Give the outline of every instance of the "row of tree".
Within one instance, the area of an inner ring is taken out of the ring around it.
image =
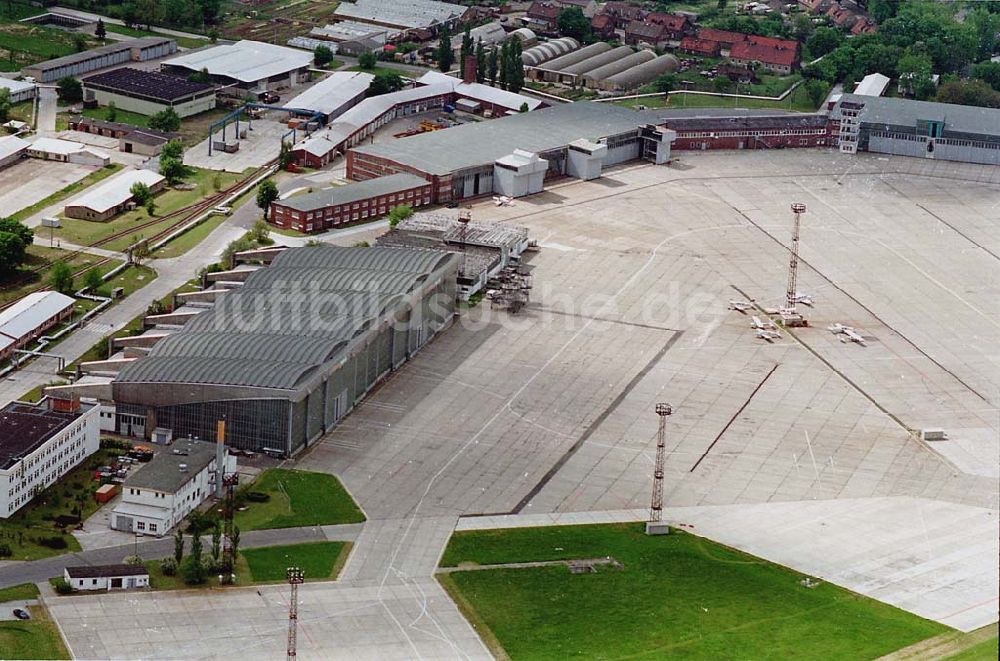
[[[149,29],[155,25],[201,29],[219,24],[223,16],[223,0],[129,0],[125,2],[118,0],[65,0],[61,4],[99,13],[122,20],[128,27]]]
[[[470,28],[466,27],[461,43],[459,67],[464,69],[464,63],[468,57],[476,57],[476,82],[489,84],[514,92],[519,92],[524,86],[524,74],[522,60],[522,45],[519,38],[506,39],[499,47],[492,48],[488,53],[481,39],[474,44]],[[455,64],[450,35],[447,29],[442,29],[436,53],[438,68],[443,72],[450,71]]]

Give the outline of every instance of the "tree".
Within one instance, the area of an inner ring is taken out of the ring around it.
[[[139,14],[138,9],[134,2],[127,2],[122,5],[121,14],[121,18],[126,27],[132,28],[138,26],[139,22]]]
[[[136,0],[137,17],[141,17],[141,19],[148,31],[154,23],[158,23],[163,20],[165,12],[165,6],[158,0]]]
[[[106,41],[107,30],[103,19],[99,18],[95,30],[95,37],[102,41]]]
[[[179,130],[181,123],[181,119],[172,107],[169,107],[151,116],[148,122],[148,126],[153,129],[166,132],[173,132]]]
[[[462,39],[460,49],[459,66],[463,72],[464,70],[465,62],[467,57],[474,55],[474,42],[471,35],[471,25],[466,24]]]
[[[1000,108],[1000,93],[993,90],[988,84],[981,80],[970,80],[968,81],[951,81],[942,83],[937,93],[935,100],[939,102],[982,107]]]
[[[582,43],[589,41],[591,36],[591,26],[590,21],[583,13],[582,8],[573,6],[566,8],[559,13],[557,17],[557,25],[559,33],[565,37],[571,37]]]
[[[240,531],[239,526],[233,525],[233,532],[230,540],[232,547],[232,557],[234,562],[238,557],[239,553]]]
[[[6,88],[0,88],[0,123],[4,123],[8,121],[11,107],[12,105],[10,99],[10,90]]]
[[[210,84],[212,80],[207,67],[188,75],[187,80],[191,82]]]
[[[274,242],[270,237],[270,228],[264,220],[258,219],[247,233],[247,237],[254,243],[259,246],[264,246],[273,244]]]
[[[995,90],[1000,91],[1000,62],[984,61],[973,65],[970,72],[971,78],[982,80],[991,86]],[[0,108],[0,119],[2,119],[2,108]]]
[[[728,77],[724,76],[719,76],[714,79],[713,84],[714,89],[718,92],[722,93],[728,91],[732,86],[732,81]]]
[[[479,39],[476,46],[475,54],[477,66],[476,67],[476,83],[485,83],[487,76],[487,58],[482,39]]]
[[[803,83],[806,93],[814,107],[818,108],[826,96],[827,90],[827,86],[821,81],[814,79],[809,79]]]
[[[74,279],[71,267],[63,261],[57,261],[50,269],[48,281],[50,286],[58,292],[66,294],[72,293],[74,288]]]
[[[508,72],[507,76],[508,90],[517,93],[524,87],[524,70],[522,60],[522,48],[520,40],[516,38],[511,40],[508,50],[508,57],[507,62]]]
[[[211,44],[216,44],[219,37],[219,33],[217,29],[213,28],[213,29],[209,30],[208,34],[209,40]]]
[[[413,208],[409,205],[403,204],[405,205],[398,205],[391,208],[388,215],[390,228],[394,228],[403,220],[413,215]]]
[[[0,232],[13,234],[23,243],[25,247],[29,246],[33,243],[34,237],[34,230],[28,227],[19,221],[12,218],[0,218]]]
[[[179,527],[174,534],[174,559],[179,566],[184,558],[184,541],[182,532]]]
[[[73,36],[73,43],[75,52],[80,53],[86,51],[88,47],[88,43],[86,37],[82,34],[76,32]]]
[[[151,197],[145,202],[144,206],[147,213],[150,217],[154,217],[157,208],[155,198]]]
[[[116,105],[113,101],[109,102],[105,112],[105,117],[106,121],[111,122],[115,122],[117,117],[117,110]]]
[[[4,218],[0,220],[0,275],[8,274],[16,270],[24,261],[27,255],[26,249],[33,241],[34,231],[14,219]]]
[[[77,80],[71,76],[66,76],[58,80],[57,85],[57,90],[58,98],[66,103],[75,103],[83,100],[82,84]]]
[[[377,63],[377,57],[375,53],[371,51],[365,51],[359,55],[358,63],[361,68],[366,70],[370,70],[376,67]]]
[[[800,42],[805,42],[815,29],[815,26],[808,14],[802,13],[795,16],[792,22],[792,33],[795,39]]]
[[[271,203],[278,199],[279,193],[277,186],[273,180],[269,179],[265,179],[258,186],[256,197],[256,204],[264,213],[264,219],[268,218]]]
[[[525,113],[530,111],[529,107],[527,103],[528,102],[522,102],[518,110],[519,113]]]
[[[178,140],[171,140],[162,148],[159,159],[159,173],[165,177],[171,186],[182,181],[190,175],[191,169],[183,163],[183,144]]]
[[[213,561],[217,564],[220,558],[222,530],[221,524],[217,522],[213,529],[211,539],[212,543],[211,554]]]
[[[96,293],[103,285],[104,281],[100,270],[96,268],[93,268],[86,272],[84,279],[85,287],[93,293]]]
[[[870,15],[876,22],[881,23],[895,16],[899,9],[901,0],[869,0],[867,7]]]
[[[135,236],[132,241],[132,245],[129,249],[129,262],[138,266],[150,255],[148,241],[144,240],[141,237]]]
[[[401,76],[394,73],[382,71],[376,74],[370,83],[367,95],[371,97],[393,92],[400,90],[404,87],[405,83]]]
[[[500,49],[494,48],[489,52],[487,67],[487,78],[491,85],[496,85],[499,69],[499,61]]]
[[[810,55],[815,58],[826,55],[834,50],[842,43],[843,39],[841,34],[838,30],[828,27],[821,26],[815,29],[805,42],[806,47]]]
[[[282,142],[279,150],[278,163],[278,168],[282,170],[288,170],[291,166],[293,162],[292,146],[290,141],[282,140]]]
[[[333,61],[334,58],[332,50],[328,47],[324,45],[317,45],[314,51],[314,64],[318,67],[324,67]]]
[[[509,62],[509,41],[504,41],[501,46],[499,56],[499,63],[498,82],[500,88],[506,90],[508,86]]]
[[[191,585],[199,584],[203,582],[205,577],[205,570],[202,557],[202,545],[200,531],[192,536],[189,555],[184,561],[182,568],[182,572],[185,583]]]
[[[450,34],[447,26],[442,25],[440,29],[439,34],[439,43],[436,49],[435,55],[438,67],[440,71],[445,72],[449,71],[452,67],[454,63],[454,54],[451,47]]]
[[[167,142],[162,148],[161,153],[161,157],[166,157],[171,158],[182,159],[184,150],[184,146],[182,141],[175,139]]]
[[[673,90],[676,86],[676,77],[671,74],[663,74],[655,79],[652,83],[657,92],[666,94]]]

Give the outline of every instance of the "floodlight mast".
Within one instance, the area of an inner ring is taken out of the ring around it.
[[[660,523],[662,519],[663,499],[663,489],[665,458],[665,434],[666,418],[672,414],[672,407],[666,403],[659,403],[654,407],[659,419],[657,438],[657,449],[654,467],[654,474],[653,489],[649,514],[649,521],[653,523]]]
[[[797,283],[797,273],[799,257],[800,217],[806,210],[805,204],[799,203],[792,203],[791,208],[794,215],[793,228],[791,241],[788,282],[786,293],[786,308],[788,312],[794,313],[798,302]]]

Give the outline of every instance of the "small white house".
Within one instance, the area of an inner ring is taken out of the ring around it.
[[[149,577],[148,570],[142,565],[119,564],[118,565],[81,566],[65,567],[64,572],[64,579],[76,590],[111,590],[140,588],[149,586]]]

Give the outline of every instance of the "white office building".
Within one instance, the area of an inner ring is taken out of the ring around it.
[[[0,410],[0,519],[9,517],[99,448],[99,407],[74,400],[45,398],[39,405],[13,401]]]
[[[144,565],[119,564],[119,565],[72,566],[64,568],[64,579],[76,590],[84,591],[130,589],[149,587],[149,573]]]
[[[112,529],[158,536],[164,535],[215,492],[217,445],[195,440],[179,440],[161,451],[148,463],[132,473],[123,483],[121,501],[113,510],[110,525]],[[223,449],[226,474],[236,472],[236,458]]]

